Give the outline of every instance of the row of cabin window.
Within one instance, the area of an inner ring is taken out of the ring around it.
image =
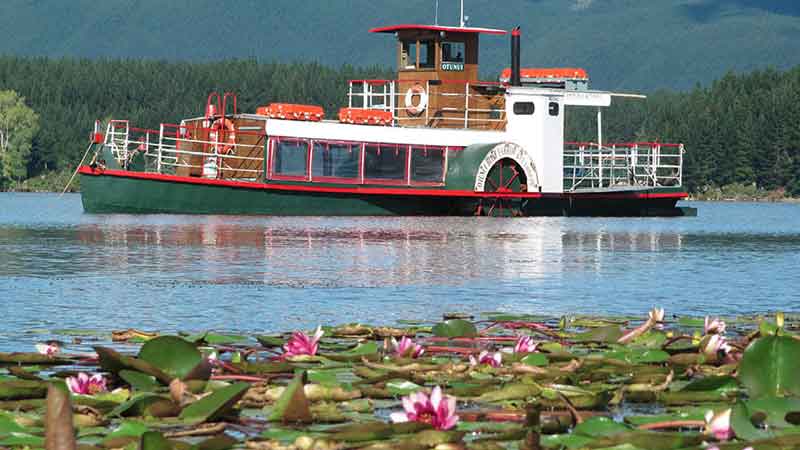
[[[281,138],[271,139],[271,173],[273,178],[308,179],[309,169],[311,174],[311,180],[357,182],[362,179],[366,182],[400,184],[426,184],[439,185],[443,183],[446,167],[446,148],[440,147],[414,146],[390,144],[369,144]],[[363,176],[362,173],[362,150],[363,152]]]
[[[513,106],[513,110],[515,115],[533,115],[535,111],[535,104],[532,102],[516,102]],[[548,107],[548,112],[550,116],[558,116],[560,111],[559,103],[555,102],[549,102]]]

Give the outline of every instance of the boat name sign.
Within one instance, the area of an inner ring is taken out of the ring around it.
[[[477,192],[484,192],[485,188],[486,180],[490,171],[495,164],[502,159],[508,158],[513,160],[521,167],[525,174],[528,185],[528,193],[531,187],[538,187],[538,176],[534,162],[526,150],[522,147],[513,143],[503,143],[497,145],[490,151],[486,154],[477,171],[474,190]]]

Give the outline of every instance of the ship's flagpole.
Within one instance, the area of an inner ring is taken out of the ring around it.
[[[465,27],[464,12],[464,0],[461,0],[460,3],[460,27]]]
[[[435,25],[437,25],[440,23],[438,22],[439,16],[439,0],[436,0],[435,3]]]

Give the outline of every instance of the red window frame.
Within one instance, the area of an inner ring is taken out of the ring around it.
[[[364,143],[363,148],[361,165],[362,183],[367,184],[394,185],[409,185],[410,146],[406,144],[378,143]],[[379,152],[382,151],[382,147],[393,147],[396,149],[404,149],[405,153],[404,170],[403,179],[369,178],[367,175],[365,161],[366,161],[367,147],[373,147],[378,146]]]
[[[275,137],[270,137],[270,144],[269,171],[270,179],[288,181],[310,181],[311,165],[311,159],[310,152],[312,140],[303,138]],[[305,174],[301,176],[299,175],[288,175],[276,174],[274,171],[275,145],[283,141],[288,141],[297,142],[306,141],[305,163]]]
[[[409,145],[409,163],[408,168],[409,186],[441,186],[445,185],[448,160],[448,151],[452,148],[444,146],[416,145]],[[412,177],[411,165],[413,161],[413,151],[427,151],[429,150],[442,151],[442,177],[440,181],[415,181]]]
[[[313,182],[327,182],[349,184],[358,184],[363,182],[364,142],[352,141],[329,140],[319,139],[315,139],[310,142],[309,178]],[[320,176],[314,176],[313,173],[314,151],[314,146],[318,143],[324,143],[329,146],[332,144],[346,145],[350,145],[359,152],[358,173],[355,177],[350,178],[344,177]]]

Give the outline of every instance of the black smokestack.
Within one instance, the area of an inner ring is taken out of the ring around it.
[[[511,37],[511,69],[510,86],[521,86],[520,63],[520,42],[521,32],[519,26],[512,30]]]

